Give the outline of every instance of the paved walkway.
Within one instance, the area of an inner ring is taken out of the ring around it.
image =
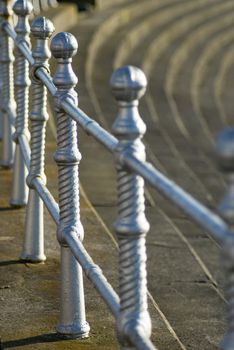
[[[79,41],[79,50],[74,62],[74,68],[79,78],[78,90],[80,107],[109,130],[116,116],[116,106],[110,93],[109,80],[113,68],[129,63],[143,68],[149,78],[148,90],[140,105],[141,114],[148,128],[145,140],[148,158],[154,165],[212,209],[216,208],[219,198],[223,195],[226,186],[223,178],[217,171],[212,156],[215,134],[232,123],[232,87],[234,71],[233,28],[233,1],[199,0],[116,0],[106,7],[103,0],[103,11],[96,11],[79,18],[72,17],[75,25],[68,29],[75,34]],[[210,238],[151,188],[147,188],[147,215],[152,227],[147,239],[149,288],[150,295],[149,302],[153,323],[153,340],[160,350],[216,349],[225,330],[225,303],[223,295],[223,275],[220,267],[219,248]],[[11,210],[8,206],[9,182],[10,172],[0,170],[0,231],[1,235],[0,262],[1,273],[0,294],[3,310],[0,327],[5,348],[30,349],[78,348],[91,349],[117,349],[112,320],[103,304],[88,283],[87,288],[87,316],[92,328],[91,339],[80,342],[74,341],[56,342],[52,333],[58,317],[58,246],[55,239],[55,226],[46,218],[46,238],[48,262],[44,265],[35,266],[18,264],[18,258],[23,227],[24,211]],[[83,157],[80,169],[81,182],[87,196],[82,196],[82,219],[86,232],[85,245],[95,261],[99,263],[116,288],[117,282],[117,252],[112,234],[112,223],[116,216],[115,174],[112,157],[101,146],[79,130],[79,144]],[[52,160],[54,142],[51,135],[47,155],[49,187],[56,193],[54,181],[56,170]],[[49,131],[52,136],[53,124]]]

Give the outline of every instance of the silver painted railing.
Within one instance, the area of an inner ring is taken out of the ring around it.
[[[21,260],[37,263],[45,260],[43,226],[43,203],[46,207],[57,225],[57,236],[61,249],[61,304],[60,320],[57,331],[68,336],[80,338],[88,336],[90,325],[86,322],[82,270],[93,283],[117,321],[117,335],[122,349],[156,349],[150,340],[151,324],[147,303],[146,257],[145,238],[150,226],[145,216],[144,180],[166,197],[209,233],[221,246],[227,284],[226,293],[228,304],[228,329],[221,346],[222,350],[232,350],[234,345],[234,241],[233,230],[234,190],[233,183],[234,161],[234,128],[226,129],[220,136],[217,143],[217,153],[221,169],[229,174],[230,184],[227,193],[219,207],[220,216],[212,212],[171,181],[146,161],[144,146],[141,139],[147,129],[138,112],[138,103],[145,91],[147,83],[144,73],[136,67],[128,66],[117,69],[111,77],[111,89],[120,109],[113,127],[113,136],[77,107],[77,96],[74,88],[78,80],[70,65],[78,47],[77,41],[71,34],[63,32],[54,36],[51,43],[51,51],[57,62],[57,68],[53,80],[50,74],[48,60],[50,56],[48,41],[54,30],[53,24],[43,17],[36,18],[31,25],[31,33],[35,40],[35,46],[31,52],[30,46],[28,17],[32,9],[31,3],[25,0],[16,0],[13,10],[18,19],[17,26],[13,28],[11,18],[11,9],[7,0],[0,0],[1,49],[0,54],[1,96],[0,133],[2,140],[2,152],[1,167],[14,167],[14,174],[10,204],[17,207],[27,205],[23,247],[21,255]],[[77,124],[91,135],[115,156],[117,175],[118,205],[118,216],[114,226],[117,235],[119,247],[119,297],[106,279],[101,270],[92,260],[82,243],[84,231],[80,218],[78,168],[81,157],[77,143]],[[54,98],[55,111],[57,122],[57,150],[54,157],[58,167],[59,179],[59,202],[58,205],[46,186],[46,178],[44,173],[45,131],[48,118],[47,109],[47,90]],[[13,42],[16,46],[15,71],[15,79],[13,79]],[[29,113],[29,84],[32,88],[32,107]],[[28,126],[28,117],[31,121],[31,142]]]

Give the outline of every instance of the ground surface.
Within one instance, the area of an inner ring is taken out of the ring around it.
[[[217,171],[213,156],[214,136],[226,126],[232,124],[232,87],[234,71],[233,27],[234,11],[234,1],[206,0],[116,0],[111,2],[103,2],[103,9],[78,18],[73,14],[69,29],[79,40],[79,50],[74,62],[74,68],[79,78],[78,90],[80,107],[89,115],[110,130],[116,114],[116,106],[109,89],[109,79],[113,69],[124,64],[132,64],[143,68],[149,80],[147,92],[140,104],[140,111],[148,129],[144,139],[149,161],[210,208],[215,209],[226,188],[225,180]],[[147,215],[152,227],[147,238],[149,290],[150,294],[149,303],[153,324],[153,342],[162,350],[193,349],[216,350],[225,330],[225,303],[223,295],[223,277],[219,259],[219,248],[215,242],[152,189],[147,188]],[[39,266],[19,264],[18,259],[23,230],[24,210],[11,210],[8,204],[11,172],[0,169],[0,243],[0,296],[1,308],[0,327],[4,348],[31,349],[117,349],[113,327],[114,322],[100,299],[87,281],[86,286],[87,316],[92,328],[90,340],[80,341],[63,341],[56,339],[53,331],[58,319],[59,248],[55,238],[55,227],[48,217],[46,221],[46,240],[48,263]],[[95,261],[99,263],[117,289],[117,253],[112,234],[112,223],[116,217],[115,171],[112,157],[96,141],[79,130],[79,143],[83,158],[80,166],[81,182],[88,199],[82,195],[82,220],[86,231],[85,245]],[[52,154],[55,149],[51,123],[49,130],[47,161],[48,185],[56,195],[56,168],[53,163]],[[58,31],[67,29],[62,26]],[[63,26],[70,21],[63,21]]]

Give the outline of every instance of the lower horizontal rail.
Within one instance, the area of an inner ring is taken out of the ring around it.
[[[178,207],[184,211],[187,215],[197,223],[204,229],[208,231],[217,242],[221,244],[224,240],[228,238],[231,234],[225,222],[216,214],[207,208],[177,185],[153,167],[150,163],[144,162],[144,163],[126,154],[124,154],[119,157],[121,157],[120,161],[124,162],[130,169],[134,171],[141,176],[151,185],[155,188],[168,199]]]
[[[66,238],[68,244],[73,254],[80,264],[88,278],[92,281],[94,285],[108,306],[114,316],[117,317],[119,313],[119,297],[108,282],[100,268],[95,264],[90,256],[84,247],[81,241],[73,234],[69,234]],[[35,189],[44,203],[52,217],[57,225],[59,224],[59,208],[57,203],[47,188],[43,183],[40,178],[35,178],[33,181],[33,185]]]
[[[59,226],[59,208],[57,203],[50,192],[49,191],[46,186],[38,176],[38,178],[36,177],[33,181],[33,185],[35,189],[44,203],[46,207],[51,215],[57,226],[58,224]]]
[[[73,254],[82,267],[86,275],[93,283],[95,287],[106,303],[115,318],[117,318],[119,314],[120,305],[119,304],[119,298],[114,290],[105,277],[102,271],[99,266],[95,264],[85,249],[82,243],[77,236],[73,233],[67,235],[66,240]]]

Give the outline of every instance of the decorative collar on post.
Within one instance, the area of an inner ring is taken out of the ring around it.
[[[113,94],[116,100],[118,101],[119,111],[117,118],[112,127],[113,132],[118,138],[123,139],[129,138],[131,139],[142,138],[146,130],[145,124],[139,115],[138,109],[139,99],[144,95],[146,88],[147,82],[146,78],[144,74],[139,68],[131,66],[125,66],[121,68],[116,70],[112,75],[110,82]]]
[[[48,19],[44,17],[37,17],[33,22],[31,26],[31,32],[33,36],[36,40],[36,45],[33,50],[32,53],[35,62],[34,65],[32,73],[34,79],[38,80],[39,83],[41,81],[37,79],[35,72],[36,74],[36,69],[40,67],[45,67],[49,72],[48,60],[51,56],[51,54],[50,50],[48,46],[48,39],[51,37],[55,30],[53,23]]]
[[[228,176],[228,187],[225,195],[218,208],[218,211],[222,217],[227,223],[230,229],[230,237],[223,242],[222,251],[222,261],[225,272],[225,293],[228,304],[227,306],[228,310],[228,328],[221,345],[221,350],[232,350],[234,342],[234,127],[224,130],[218,137],[216,145],[216,152],[220,169]]]
[[[73,56],[77,53],[78,47],[78,43],[73,35],[69,33],[65,32],[61,32],[56,35],[53,39],[51,45],[51,50],[53,55],[57,60],[58,65],[56,73],[53,79],[53,81],[56,86],[60,91],[64,90],[67,93],[71,93],[75,96],[74,92],[70,91],[77,83],[78,79],[73,71],[71,64]]]

